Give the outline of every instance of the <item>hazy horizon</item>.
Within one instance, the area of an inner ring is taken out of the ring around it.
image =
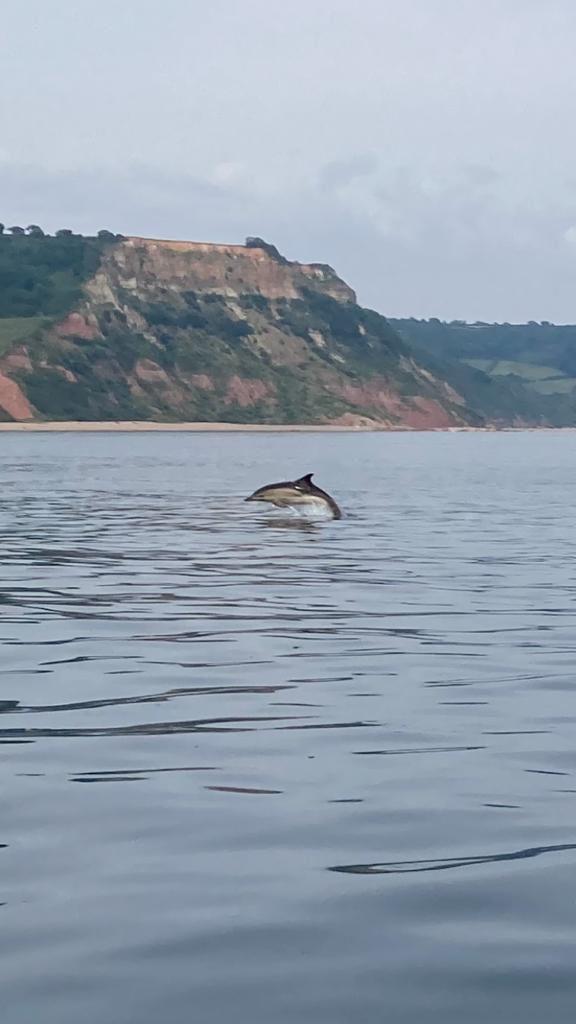
[[[63,226],[88,233],[105,228],[131,235],[229,242],[260,234],[292,260],[327,262],[357,290],[359,301],[390,316],[488,321],[576,323],[576,145],[571,132],[576,71],[572,57],[576,10],[568,0],[488,0],[480,7],[471,0],[416,0],[367,0],[353,8],[343,0],[295,1],[288,9],[273,8],[262,0],[214,0],[209,9],[195,1],[167,0],[161,7],[148,0],[118,7],[105,0],[95,9],[84,0],[53,0],[49,6],[32,1],[5,11],[0,148],[0,218],[6,225],[39,223],[49,232]]]

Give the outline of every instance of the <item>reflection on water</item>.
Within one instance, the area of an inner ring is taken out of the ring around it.
[[[259,521],[259,525],[265,528],[291,530],[295,530],[311,534],[318,534],[321,527],[319,522],[302,516],[295,515],[290,517],[285,514],[278,514],[268,517],[262,517]]]
[[[358,874],[387,874],[412,873],[444,870],[511,860],[522,860],[550,853],[576,850],[576,844],[561,844],[545,847],[538,847],[484,856],[422,860],[412,860],[373,864],[344,865],[331,867],[331,871]],[[491,805],[486,806],[510,807],[515,805]]]
[[[0,936],[3,1024],[189,1023],[216,1024],[237,1019],[255,1024],[367,1024],[380,1019],[400,1024],[485,1024],[485,1020],[570,1020],[575,999],[573,878],[576,862],[575,552],[573,434],[511,435],[6,435],[1,443],[0,742],[4,778],[0,837]],[[251,508],[242,500],[253,479],[291,478],[313,469],[347,513],[339,522]]]

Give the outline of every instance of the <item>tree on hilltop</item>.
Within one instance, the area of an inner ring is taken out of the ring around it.
[[[264,250],[271,258],[280,263],[287,264],[288,260],[284,257],[274,245],[257,236],[248,236],[245,241],[246,248],[258,248]]]

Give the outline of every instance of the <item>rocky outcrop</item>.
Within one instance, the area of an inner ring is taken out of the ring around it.
[[[16,421],[24,421],[34,419],[34,412],[31,406],[21,388],[18,384],[3,373],[0,373],[0,411],[4,414],[3,419],[10,419]]]
[[[317,264],[302,264],[275,259],[264,249],[243,246],[194,242],[159,240],[131,237],[110,249],[103,260],[101,269],[88,286],[88,292],[97,301],[110,298],[109,283],[111,275],[124,290],[136,292],[144,288],[152,292],[182,288],[211,293],[233,298],[246,294],[256,294],[272,300],[301,298],[305,288],[316,289],[340,301],[356,302],[355,292],[338,277],[330,266]]]

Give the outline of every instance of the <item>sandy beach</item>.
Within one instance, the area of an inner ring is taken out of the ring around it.
[[[416,433],[420,432],[477,433],[543,431],[549,432],[562,431],[574,431],[576,428],[530,427],[497,427],[492,425],[484,427],[461,426],[428,428],[417,428],[406,426],[393,426],[370,424],[349,425],[329,424],[258,424],[215,422],[182,422],[178,423],[142,421],[23,421],[21,422],[0,422],[0,432],[200,432],[241,432],[264,433],[276,432],[335,433],[364,432],[403,432]]]
[[[252,424],[217,422],[185,422],[177,423],[142,421],[95,421],[91,422],[77,421],[26,421],[0,423],[0,432],[149,432],[153,431],[176,432],[350,432],[382,430],[387,431],[395,428],[368,426],[289,424]]]

